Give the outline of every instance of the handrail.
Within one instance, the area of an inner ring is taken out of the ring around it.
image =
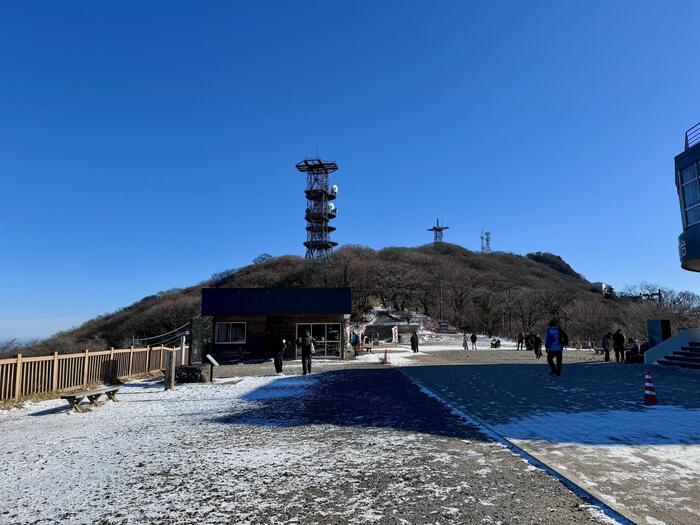
[[[71,354],[59,354],[55,352],[50,355],[25,357],[20,354],[13,358],[0,358],[0,401],[12,399],[17,400],[23,397],[42,393],[66,391],[73,389],[84,388],[91,383],[118,378],[123,379],[162,370],[166,352],[180,353],[180,347],[167,347],[160,345],[142,348],[111,349],[91,352],[87,348],[84,352]],[[185,361],[189,352],[189,346],[184,346]]]
[[[685,150],[687,150],[691,147],[699,143],[700,143],[700,122],[692,127],[685,131]]]

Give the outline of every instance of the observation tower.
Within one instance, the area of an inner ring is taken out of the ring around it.
[[[338,170],[337,164],[333,161],[324,161],[319,158],[310,158],[296,164],[296,168],[301,172],[306,174],[307,180],[307,186],[305,192],[307,202],[305,214],[307,239],[304,243],[306,250],[306,259],[326,258],[338,243],[330,240],[330,235],[336,228],[330,225],[330,221],[336,217],[337,210],[333,202],[336,198],[339,187],[330,185],[330,174]]]

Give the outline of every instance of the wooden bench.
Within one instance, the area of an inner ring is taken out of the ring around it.
[[[112,402],[117,402],[116,395],[120,388],[116,386],[110,386],[97,389],[73,392],[61,395],[61,398],[67,400],[71,408],[80,413],[91,411],[90,408],[81,407],[80,404],[86,396],[92,406],[100,406],[99,399],[102,395],[106,395]]]

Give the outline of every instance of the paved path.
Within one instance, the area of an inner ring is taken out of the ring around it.
[[[700,513],[700,375],[694,371],[652,367],[660,405],[649,409],[641,404],[644,366],[607,363],[565,363],[562,378],[548,376],[546,364],[505,363],[493,364],[494,351],[482,366],[442,366],[408,367],[402,370],[440,395],[592,492],[611,505],[640,523],[652,525],[681,523],[696,524]],[[448,360],[449,353],[436,355]]]

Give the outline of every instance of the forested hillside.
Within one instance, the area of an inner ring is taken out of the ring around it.
[[[606,298],[591,288],[591,284],[556,255],[540,252],[523,256],[506,253],[476,253],[452,244],[441,243],[414,248],[389,247],[377,251],[364,247],[350,245],[338,249],[326,261],[309,261],[296,256],[261,258],[255,263],[240,269],[225,271],[196,286],[159,293],[113,313],[95,318],[74,329],[56,335],[22,349],[25,354],[75,351],[130,346],[133,338],[143,338],[173,330],[200,313],[200,287],[295,287],[348,286],[353,289],[353,307],[355,315],[371,307],[382,305],[399,310],[411,310],[446,320],[457,328],[498,333],[535,329],[541,330],[551,317],[564,324],[572,337],[598,339],[604,331],[620,325],[629,334],[644,340],[646,318],[669,318],[677,326],[695,322],[699,301],[695,294],[666,291],[663,303],[638,299],[632,291],[625,295]]]

